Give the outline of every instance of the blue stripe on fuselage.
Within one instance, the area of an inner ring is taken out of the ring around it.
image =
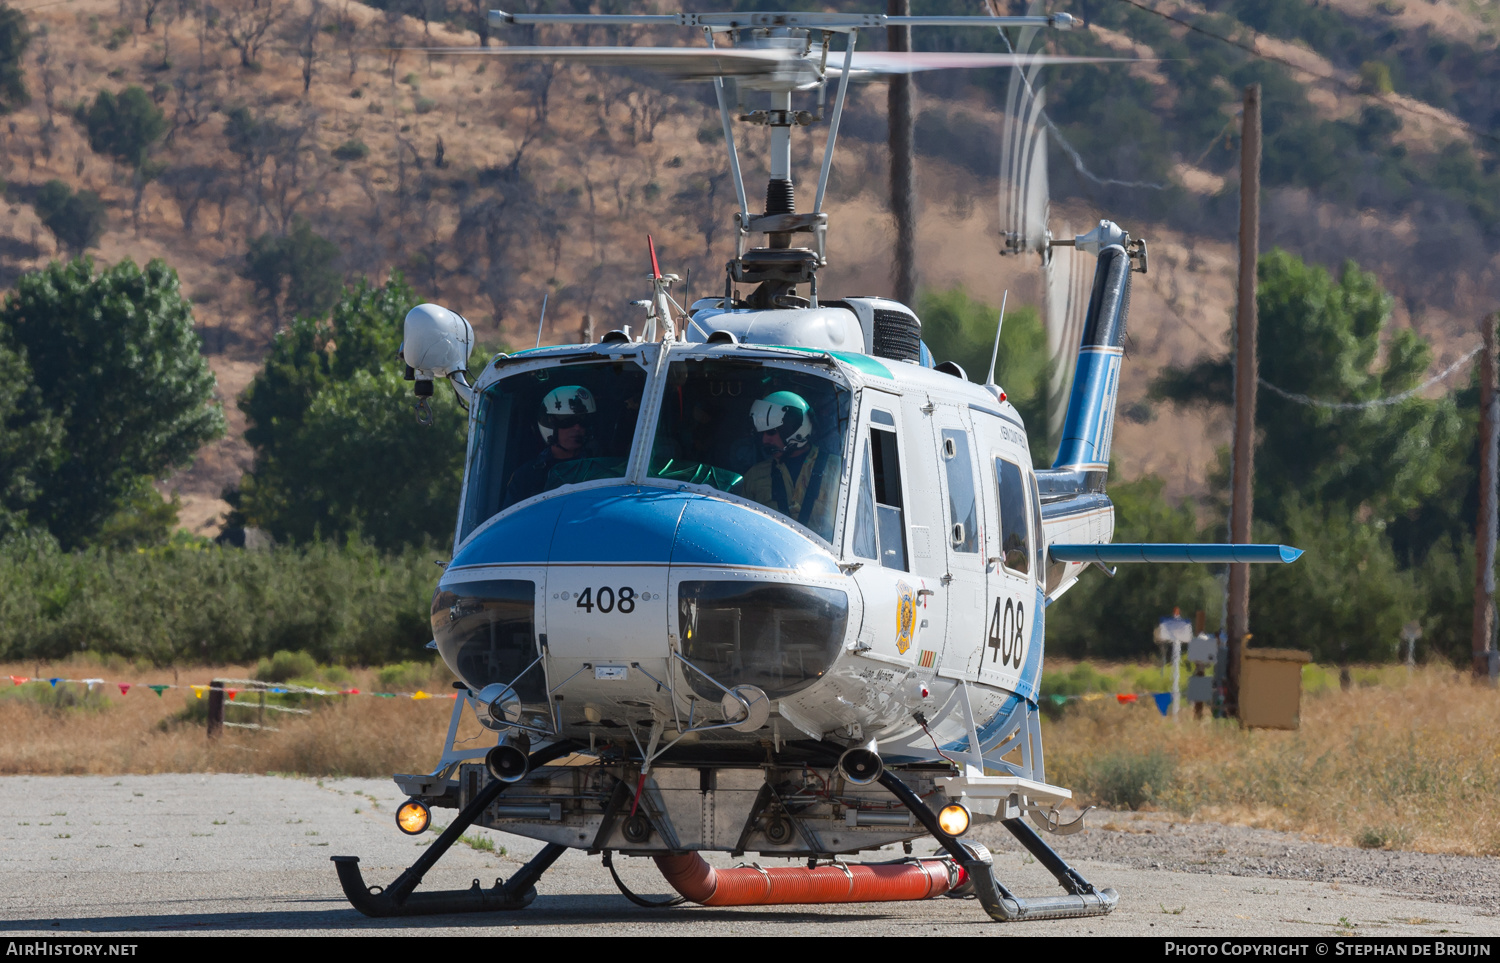
[[[454,556],[449,568],[498,564],[649,564],[745,566],[804,572],[811,575],[839,575],[833,555],[793,527],[745,505],[706,495],[651,487],[615,486],[584,490],[538,501],[505,515],[480,531]]]

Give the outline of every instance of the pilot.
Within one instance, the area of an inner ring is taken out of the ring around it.
[[[587,388],[575,385],[555,388],[544,397],[538,408],[538,427],[545,447],[537,456],[520,466],[513,474],[506,491],[505,506],[511,505],[556,486],[555,482],[549,484],[549,475],[559,463],[573,460],[582,456],[590,440],[593,417],[597,411],[596,402]]]
[[[749,468],[740,487],[741,494],[798,521],[827,538],[832,537],[842,456],[836,451],[824,451],[811,441],[814,427],[810,405],[799,395],[790,391],[778,391],[752,403],[750,412],[754,431],[760,435],[760,444],[769,457]]]

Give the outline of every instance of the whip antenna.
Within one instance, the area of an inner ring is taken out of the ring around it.
[[[541,310],[541,315],[539,319],[538,332],[536,342],[536,347],[540,347],[540,344],[545,317],[547,301],[550,292],[544,293],[544,298]]]
[[[1006,304],[1008,297],[1008,288],[1003,293],[1001,306],[989,372],[985,384],[986,388],[995,385],[994,377],[1002,328],[1006,309]]]

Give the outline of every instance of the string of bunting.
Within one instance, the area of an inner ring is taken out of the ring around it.
[[[1092,702],[1113,699],[1120,705],[1152,702],[1163,716],[1170,714],[1172,702],[1172,693],[1168,692],[1158,693],[1119,693],[1112,695],[1101,693],[1091,693],[1076,695],[1053,694],[1042,697],[1059,707],[1070,701],[1078,700]]]
[[[457,698],[457,693],[433,694],[420,690],[413,692],[364,692],[357,688],[333,689],[300,686],[287,683],[268,683],[257,680],[221,680],[227,698],[232,701],[242,694],[255,694],[304,695],[325,697],[364,696],[391,699],[432,700],[452,700]],[[201,699],[213,687],[208,684],[152,684],[119,682],[96,678],[77,679],[60,677],[30,677],[10,675],[9,680],[16,686],[32,683],[49,683],[54,690],[60,683],[83,685],[91,692],[97,687],[117,687],[123,697],[132,689],[150,689],[160,698],[169,689],[191,690],[195,698]]]
[[[304,695],[326,697],[366,696],[386,699],[437,700],[454,700],[458,693],[433,694],[420,690],[413,692],[365,692],[357,688],[334,689],[300,686],[288,683],[268,683],[257,680],[221,679],[227,698],[232,702],[241,694]],[[59,683],[85,685],[91,693],[95,687],[113,686],[124,696],[132,689],[150,689],[160,698],[169,689],[191,690],[195,698],[201,699],[213,686],[206,684],[154,684],[115,682],[99,678],[76,679],[60,677],[38,678],[10,675],[9,680],[16,686],[31,683],[48,683],[55,689]],[[1154,693],[1120,693],[1116,694],[1092,693],[1076,695],[1053,694],[1042,697],[1058,707],[1075,700],[1090,702],[1112,699],[1121,705],[1150,702],[1165,716],[1170,712],[1172,697],[1170,692]]]

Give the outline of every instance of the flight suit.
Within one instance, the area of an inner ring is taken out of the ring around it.
[[[786,464],[769,458],[748,468],[738,493],[760,503],[798,521],[827,539],[832,540],[841,471],[841,458],[837,452],[822,452],[817,445],[811,445],[794,480]]]

